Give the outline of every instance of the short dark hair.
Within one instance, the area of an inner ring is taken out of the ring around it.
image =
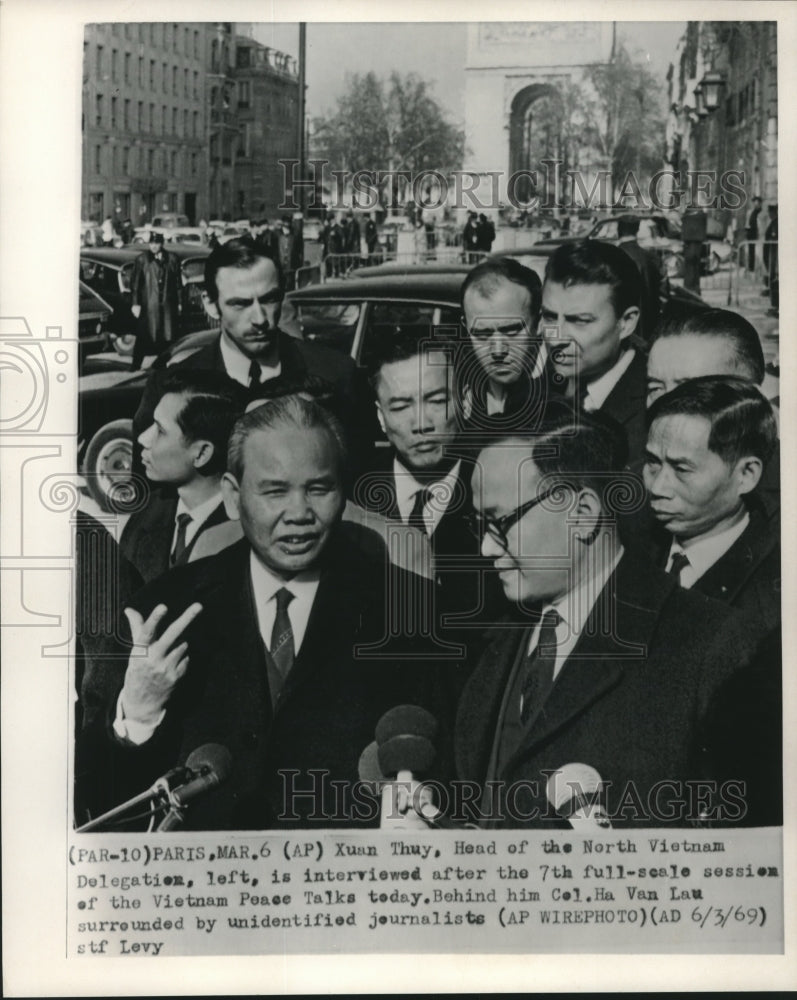
[[[457,345],[452,338],[438,338],[434,336],[432,324],[378,324],[371,329],[371,344],[366,359],[368,378],[372,388],[376,391],[381,371],[385,365],[404,360],[433,351],[440,351],[447,354],[452,365],[454,361],[454,351]]]
[[[213,453],[209,461],[197,471],[206,476],[218,475],[225,471],[228,442],[234,423],[244,410],[245,396],[244,390],[223,374],[214,371],[193,369],[175,369],[166,371],[160,384],[161,398],[167,394],[175,394],[182,397],[183,405],[176,417],[176,421],[186,440],[191,443],[198,440],[207,440],[213,445]]]
[[[631,236],[637,236],[640,225],[640,219],[636,216],[628,215],[618,216],[617,222],[618,226],[618,237]]]
[[[247,438],[256,431],[290,427],[309,430],[321,430],[327,434],[335,450],[342,487],[346,483],[349,464],[348,448],[344,432],[339,420],[322,405],[317,402],[298,395],[276,397],[248,410],[236,423],[230,437],[227,453],[227,469],[240,483],[244,472],[243,452]]]
[[[163,244],[165,243],[165,238],[163,233],[155,231],[150,233],[150,238],[149,242],[152,244],[156,243]]]
[[[276,269],[280,291],[284,291],[284,281],[282,269],[279,260],[271,250],[255,243],[250,236],[232,238],[225,243],[217,243],[206,259],[204,271],[204,289],[211,302],[216,303],[218,299],[217,274],[220,269],[229,267],[248,269],[253,268],[259,259],[270,260]]]
[[[487,297],[492,293],[501,281],[507,281],[519,285],[528,291],[530,296],[530,310],[534,325],[538,322],[541,309],[542,291],[542,283],[536,272],[520,263],[517,259],[510,256],[499,256],[486,259],[468,272],[461,289],[461,305],[464,313],[465,294],[473,287]]]
[[[771,405],[755,386],[741,378],[729,376],[703,376],[688,381],[656,399],[647,412],[647,422],[649,429],[656,420],[669,416],[695,416],[704,418],[710,422],[708,448],[729,465],[733,465],[741,458],[752,455],[761,459],[764,464],[772,457],[778,442],[777,426]]]
[[[733,349],[735,365],[738,372],[757,385],[762,384],[765,374],[765,361],[761,342],[757,331],[747,319],[738,313],[727,309],[710,308],[697,310],[674,318],[662,324],[654,339],[653,343],[661,339],[690,335],[721,338],[729,342]]]
[[[578,489],[590,488],[598,495],[605,510],[616,512],[627,498],[622,496],[615,497],[613,493],[628,494],[629,486],[625,477],[617,479],[626,467],[628,459],[628,443],[624,428],[612,418],[598,411],[590,413],[575,413],[569,405],[563,404],[551,406],[540,428],[530,431],[508,431],[496,437],[487,447],[493,447],[515,441],[528,442],[530,457],[540,472],[554,488],[557,483]]]
[[[609,285],[611,300],[617,317],[622,316],[629,307],[638,307],[640,302],[640,277],[636,264],[620,247],[598,240],[589,239],[560,245],[549,258],[545,271],[545,281],[555,282],[566,287],[581,285]]]

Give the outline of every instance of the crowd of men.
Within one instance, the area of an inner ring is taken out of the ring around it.
[[[214,248],[205,265],[206,308],[221,324],[217,342],[172,367],[153,369],[136,416],[137,465],[149,486],[112,553],[114,586],[106,592],[119,626],[97,630],[80,613],[75,821],[80,824],[137,795],[211,743],[228,749],[232,763],[225,781],[193,800],[183,821],[193,829],[378,825],[373,767],[363,776],[363,757],[387,711],[407,704],[432,713],[435,730],[398,732],[379,760],[377,778],[421,770],[434,786],[433,821],[410,795],[397,822],[508,827],[568,826],[568,810],[600,803],[614,825],[760,825],[780,823],[780,520],[777,416],[760,390],[765,364],[757,332],[742,316],[719,308],[651,316],[640,338],[644,282],[636,263],[623,249],[593,240],[563,245],[551,256],[543,280],[512,258],[489,258],[469,271],[462,286],[462,335],[441,337],[431,327],[380,327],[366,374],[342,354],[288,337],[278,328],[285,283],[278,253],[243,238]],[[574,788],[569,807],[550,795],[549,776],[585,764],[598,776],[596,788]],[[97,526],[83,518],[84,552]]]

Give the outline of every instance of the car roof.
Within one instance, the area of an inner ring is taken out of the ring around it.
[[[120,268],[130,261],[134,261],[145,248],[147,244],[138,244],[118,248],[112,247],[103,247],[99,248],[85,247],[80,250],[80,259],[86,259],[110,266]]]
[[[333,299],[341,300],[398,299],[436,301],[458,304],[460,289],[468,268],[458,266],[456,270],[450,269],[429,273],[423,269],[403,269],[398,272],[374,274],[368,277],[344,279],[305,287],[288,294],[287,298],[307,301]]]

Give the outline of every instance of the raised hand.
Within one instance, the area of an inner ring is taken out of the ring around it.
[[[158,605],[146,620],[133,608],[125,608],[133,640],[133,648],[129,657],[121,699],[125,718],[145,724],[156,723],[172,692],[188,668],[187,643],[179,640],[190,624],[202,612],[202,605],[194,602],[156,638],[159,626],[169,609],[164,605]]]

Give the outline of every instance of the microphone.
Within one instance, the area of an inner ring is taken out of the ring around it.
[[[232,767],[232,756],[227,748],[219,744],[206,744],[192,751],[185,764],[191,778],[169,792],[169,810],[158,826],[157,832],[173,830],[184,822],[186,808],[193,799],[222,784],[228,777]]]
[[[430,789],[424,789],[414,776],[427,772],[434,763],[436,752],[433,741],[439,728],[436,719],[425,709],[412,705],[400,705],[391,709],[381,717],[375,729],[376,741],[365,748],[360,758],[359,771],[361,779],[382,784],[382,801],[380,813],[380,828],[403,826],[410,829],[412,821],[416,820],[418,829],[425,829],[431,825],[437,825],[436,817],[442,816],[432,802]]]
[[[154,782],[152,786],[143,792],[107,811],[96,818],[76,828],[76,832],[88,832],[108,822],[141,805],[160,800],[159,808],[163,808],[168,801],[173,786],[189,781],[193,774],[186,765],[173,768]]]
[[[602,784],[601,775],[592,767],[582,763],[570,763],[551,773],[548,779],[546,791],[548,800],[558,814],[567,820],[572,828],[586,830],[611,828],[611,822],[600,799]]]

